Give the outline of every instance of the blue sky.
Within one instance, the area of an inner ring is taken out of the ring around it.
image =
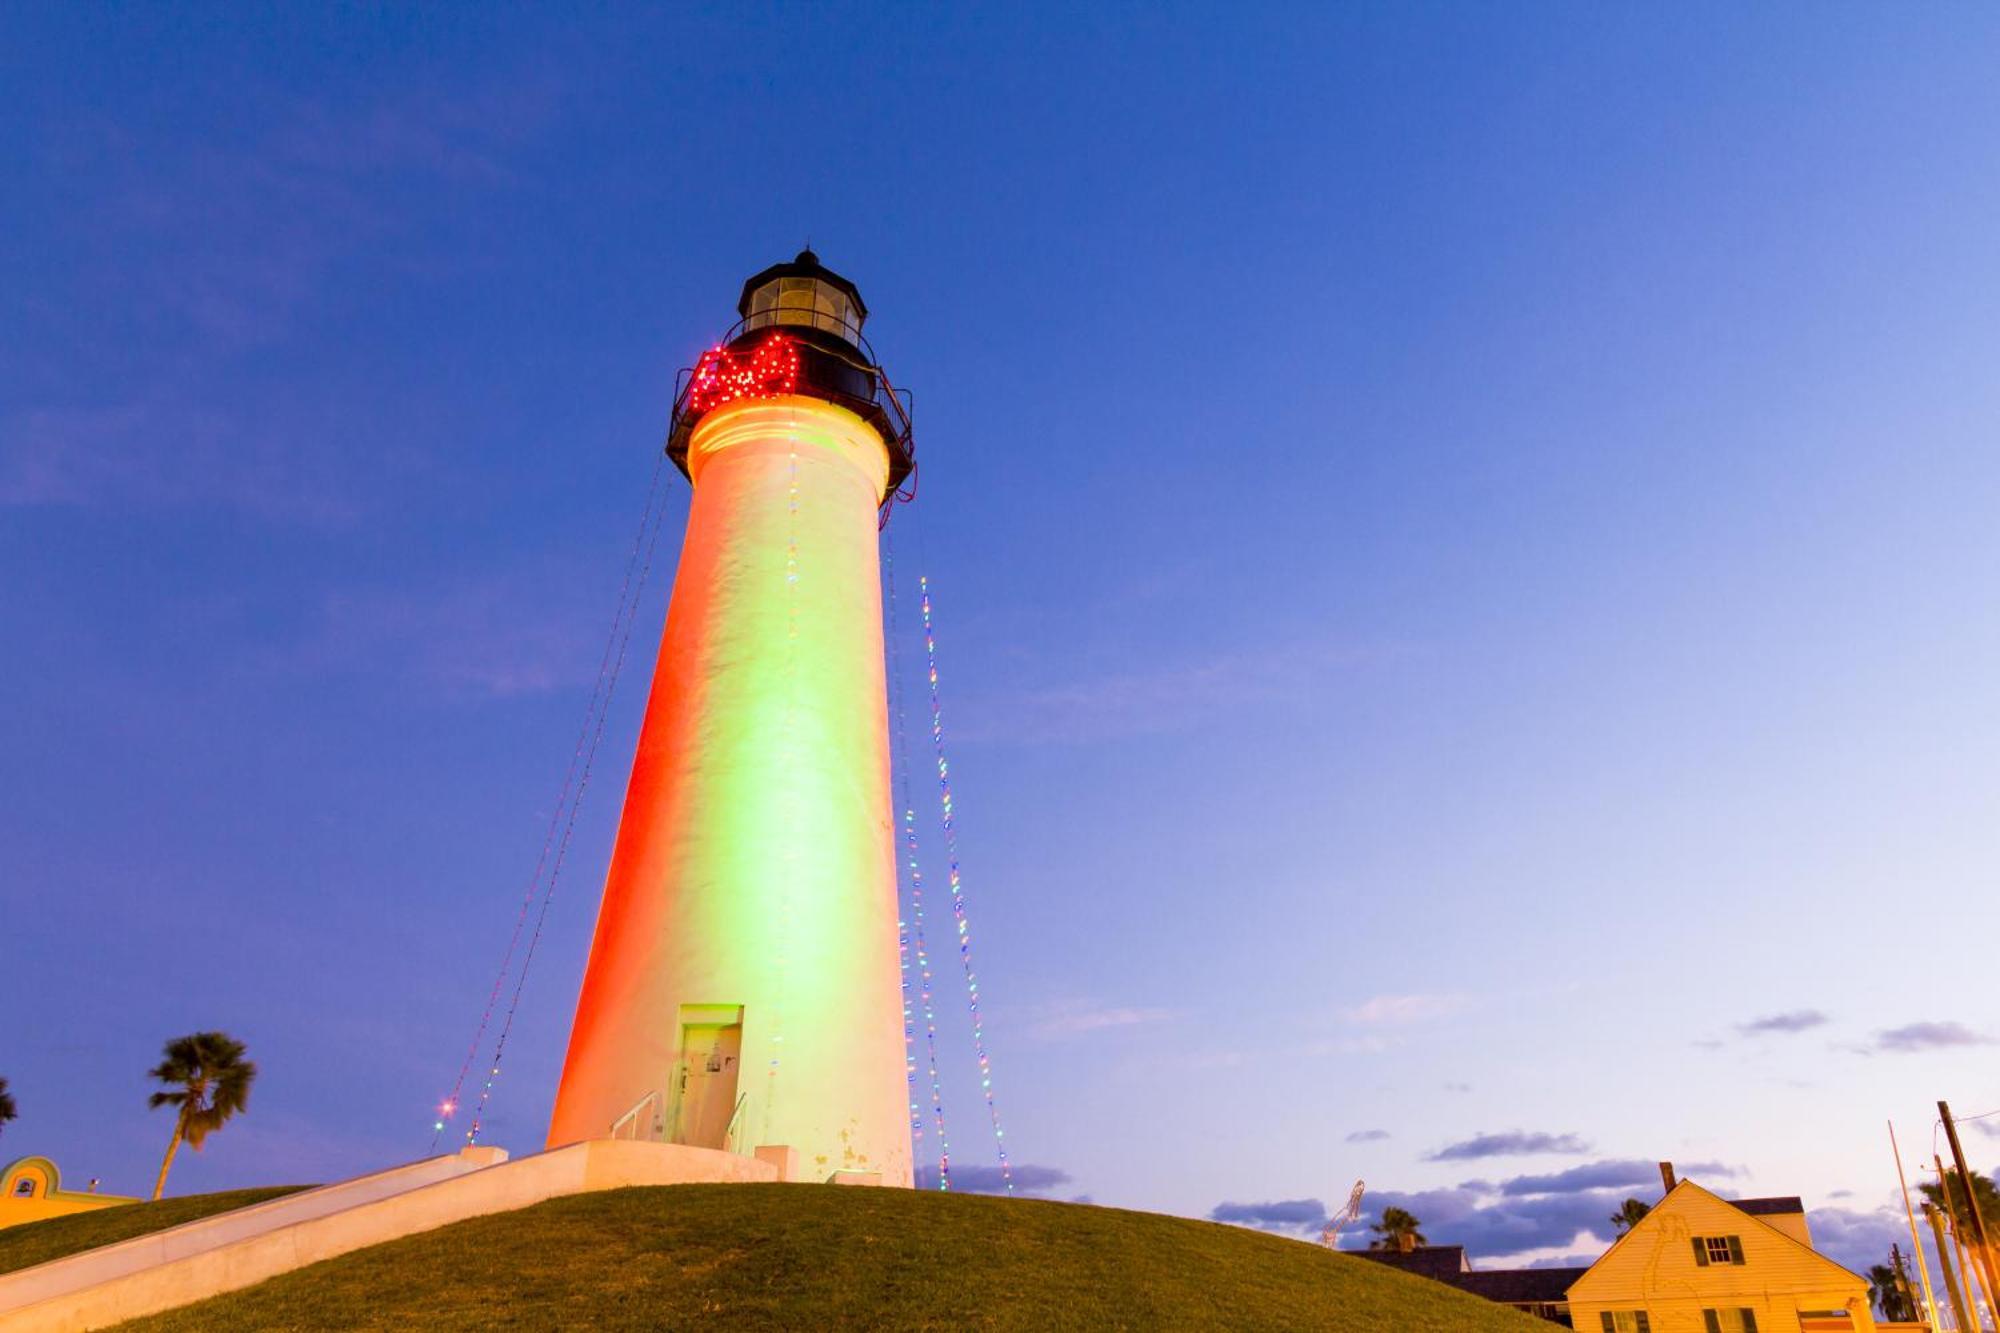
[[[3,1144],[136,1192],[165,1144],[141,1077],[167,1035],[215,1025],[246,1038],[263,1068],[250,1116],[175,1168],[177,1190],[345,1174],[420,1153],[479,1016],[575,738],[678,369],[728,323],[740,279],[808,240],[867,294],[876,348],[917,398],[923,493],[892,525],[901,564],[934,580],[961,836],[1000,1106],[1014,1154],[1053,1195],[1193,1214],[1342,1197],[1357,1176],[1483,1257],[1588,1253],[1588,1230],[1663,1157],[1728,1191],[1801,1194],[1856,1261],[1890,1239],[1886,1118],[1927,1158],[1932,1100],[2000,1108],[2000,1002],[1982,982],[1997,903],[2000,322],[2000,14],[1982,7],[878,7],[331,13],[9,6],[0,51],[0,836],[0,1066],[23,1105]],[[667,583],[649,585],[634,655],[514,1032],[490,1137],[526,1150],[545,1124]],[[968,1168],[984,1142],[967,1033],[953,1031],[948,1115]]]

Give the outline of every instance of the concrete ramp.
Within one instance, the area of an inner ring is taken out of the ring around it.
[[[471,1148],[200,1220],[0,1276],[0,1330],[10,1333],[92,1329],[191,1303],[358,1249],[474,1217],[514,1209],[564,1195],[637,1185],[779,1180],[779,1165],[722,1151],[648,1142],[598,1139],[510,1161],[499,1148]]]

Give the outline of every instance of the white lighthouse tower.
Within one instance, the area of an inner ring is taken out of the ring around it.
[[[549,1132],[550,1146],[609,1134],[750,1153],[758,1144],[791,1146],[809,1179],[856,1171],[908,1186],[911,1175],[877,541],[879,511],[912,468],[909,422],[860,330],[867,313],[857,289],[807,251],[745,283],[736,328],[700,361],[678,401],[668,451],[693,484],[690,514],[660,651]]]

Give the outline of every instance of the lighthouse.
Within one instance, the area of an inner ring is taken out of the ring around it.
[[[868,312],[857,288],[807,251],[746,281],[734,329],[695,366],[677,396],[667,452],[693,486],[685,538],[549,1130],[550,1147],[607,1135],[747,1153],[764,1146],[795,1149],[801,1178],[870,1177],[907,1187],[912,1171],[901,991],[877,529],[881,511],[913,468],[909,419],[861,331]]]

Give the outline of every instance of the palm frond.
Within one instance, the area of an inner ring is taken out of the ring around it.
[[[175,1105],[181,1108],[180,1129],[185,1141],[198,1150],[206,1137],[247,1107],[249,1090],[258,1072],[255,1063],[244,1058],[246,1044],[221,1032],[200,1032],[172,1039],[163,1046],[164,1060],[150,1072],[150,1077],[169,1086],[150,1095],[149,1106]]]

